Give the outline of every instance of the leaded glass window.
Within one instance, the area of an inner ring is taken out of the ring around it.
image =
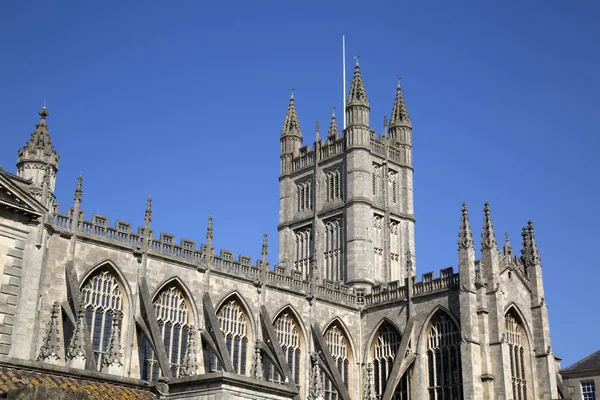
[[[92,347],[96,363],[97,369],[100,370],[102,366],[102,361],[108,345],[111,332],[113,315],[116,310],[121,311],[123,299],[117,280],[109,271],[103,270],[96,273],[89,278],[81,290],[81,301],[86,311],[86,319],[92,342]]]
[[[241,306],[234,300],[230,300],[222,306],[217,314],[221,330],[223,334],[227,348],[231,356],[234,369],[239,374],[246,375],[248,339],[248,319]]]
[[[337,325],[332,325],[326,332],[324,336],[328,346],[330,353],[344,383],[348,388],[350,381],[350,348],[348,339]],[[332,381],[323,373],[323,381],[325,400],[336,400],[340,399],[339,395]]]
[[[461,353],[460,348],[461,344],[459,328],[450,318],[446,313],[439,313],[433,319],[430,325],[427,341],[428,388],[429,396],[429,400],[459,400],[463,399],[462,388],[461,361]]]
[[[296,320],[288,313],[284,313],[275,320],[273,325],[279,342],[287,362],[295,383],[298,385],[300,384],[301,364],[301,336],[300,329]],[[270,381],[278,382],[282,382],[284,378],[280,376],[276,368],[268,360],[265,363],[265,378]]]
[[[153,303],[154,310],[165,348],[166,354],[170,364],[172,377],[179,377],[187,348],[190,327],[189,308],[181,291],[176,286],[172,286],[163,290]],[[163,374],[160,370],[159,363],[151,347],[150,343],[146,340],[145,349],[145,354],[142,374],[145,380],[155,381]]]
[[[372,352],[374,372],[374,380],[375,390],[378,400],[384,394],[389,376],[391,372],[396,354],[400,345],[401,337],[397,330],[390,323],[384,323],[379,330],[376,336]],[[395,389],[392,400],[408,400],[410,391],[409,386],[408,374],[405,373]]]
[[[527,367],[525,345],[525,334],[521,324],[511,312],[505,316],[506,330],[506,340],[508,344],[510,354],[511,370],[511,376],[514,400],[527,400],[527,381],[526,377]]]

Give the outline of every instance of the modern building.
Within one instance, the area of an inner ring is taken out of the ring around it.
[[[597,388],[600,389],[600,350],[559,371],[562,378],[562,385],[564,389],[565,396],[574,400],[598,400]]]
[[[16,174],[0,170],[0,393],[23,390],[39,396],[85,391],[90,398],[240,399],[443,400],[523,400],[559,398],[556,357],[552,351],[541,264],[531,221],[522,230],[522,248],[518,256],[507,237],[499,250],[489,205],[484,204],[481,258],[477,258],[466,204],[456,218],[460,223],[456,267],[416,276],[413,195],[412,126],[400,85],[396,90],[391,116],[382,133],[370,128],[370,104],[358,63],[355,68],[345,110],[347,126],[340,130],[333,115],[325,137],[305,146],[295,101],[291,96],[281,133],[278,264],[267,264],[267,237],[257,260],[213,247],[213,220],[209,218],[205,239],[186,239],[152,231],[152,200],[148,198],[142,226],[118,220],[111,223],[101,214],[85,212],[82,176],[77,180],[73,204],[59,208],[54,192],[60,161],[48,129],[46,108],[25,146],[18,151]]]

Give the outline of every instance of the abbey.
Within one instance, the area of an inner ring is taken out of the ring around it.
[[[202,243],[152,231],[152,202],[148,199],[142,227],[84,212],[83,179],[79,176],[72,205],[61,210],[53,193],[60,163],[47,126],[48,110],[40,110],[41,118],[26,145],[18,151],[16,174],[0,171],[0,393],[30,391],[33,399],[53,393],[66,399],[78,391],[89,398],[190,399],[465,400],[546,400],[562,398],[558,359],[552,351],[541,264],[531,221],[524,226],[519,256],[507,237],[499,250],[489,205],[483,205],[481,255],[477,260],[466,204],[459,214],[458,266],[416,276],[415,259],[412,148],[412,127],[401,88],[398,84],[389,122],[379,134],[369,127],[370,105],[360,69],[356,64],[345,110],[347,126],[339,128],[334,114],[325,135],[305,147],[295,102],[291,96],[280,137],[280,191],[278,263],[271,267],[266,260],[268,245],[265,234],[261,256],[257,259],[214,248],[212,218]]]

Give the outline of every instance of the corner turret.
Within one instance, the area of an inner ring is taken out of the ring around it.
[[[370,105],[361,73],[359,62],[358,64],[358,57],[346,104],[346,115],[348,127],[358,126],[369,127]]]
[[[399,77],[397,80],[397,86],[395,99],[390,119],[389,134],[390,144],[401,150],[401,162],[405,165],[412,166],[412,125],[407,110],[400,83]]]
[[[36,130],[31,133],[31,137],[24,147],[19,149],[16,167],[18,176],[27,180],[31,180],[32,184],[30,190],[31,195],[47,207],[54,203],[55,198],[54,193],[56,177],[58,170],[59,155],[54,149],[45,119],[50,115],[44,106],[39,112],[41,119],[36,125]],[[46,181],[48,198],[44,199],[44,181]]]
[[[289,104],[282,129],[280,139],[281,176],[291,172],[291,164],[293,157],[299,154],[299,150],[302,145],[302,134],[296,109],[294,96],[292,91],[289,102]]]

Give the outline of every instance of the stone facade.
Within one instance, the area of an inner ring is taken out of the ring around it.
[[[148,197],[143,226],[117,221],[111,226],[103,215],[83,213],[83,179],[79,177],[72,206],[61,212],[53,194],[59,156],[53,148],[46,123],[48,111],[44,108],[31,140],[19,151],[16,175],[0,170],[0,268],[0,356],[0,362],[35,364],[39,369],[134,382],[164,398],[223,399],[544,399],[559,399],[556,358],[552,352],[540,261],[532,223],[523,228],[521,257],[514,254],[508,237],[499,251],[487,202],[484,208],[481,259],[477,259],[466,204],[460,216],[457,270],[449,268],[417,278],[415,264],[412,147],[412,126],[399,84],[389,123],[380,135],[369,127],[370,105],[359,65],[356,65],[346,107],[347,128],[339,129],[333,114],[326,139],[319,138],[310,146],[302,146],[302,133],[293,94],[281,134],[280,208],[278,264],[272,267],[265,261],[268,249],[266,235],[259,260],[223,250],[217,253],[212,245],[213,221],[209,218],[206,239],[201,243],[152,231],[152,202]]]

